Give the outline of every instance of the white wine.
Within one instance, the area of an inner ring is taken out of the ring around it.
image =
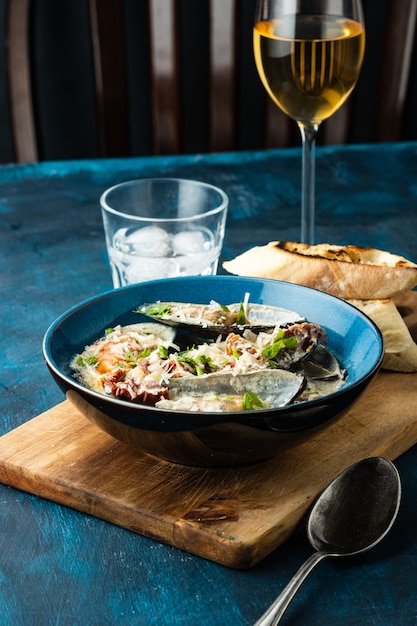
[[[365,33],[363,25],[358,22],[339,17],[325,16],[300,16],[289,16],[282,20],[271,20],[258,22],[254,28],[254,54],[258,72],[267,91],[276,104],[289,116],[299,122],[310,125],[317,125],[330,116],[343,104],[356,84],[363,60],[365,44]]]

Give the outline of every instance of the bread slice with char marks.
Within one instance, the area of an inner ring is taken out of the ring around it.
[[[292,282],[321,290],[341,298],[362,300],[377,299],[389,299],[405,293],[417,285],[417,265],[401,256],[376,249],[350,245],[345,246],[326,244],[311,245],[293,242],[273,241],[265,245],[252,248],[232,260],[223,263],[224,269],[233,274],[275,279]]]

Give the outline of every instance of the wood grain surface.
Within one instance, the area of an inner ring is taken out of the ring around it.
[[[380,455],[393,460],[417,442],[417,374],[380,372],[362,397],[348,413],[311,439],[282,453],[271,461],[243,468],[204,469],[175,465],[132,449],[103,432],[81,415],[67,400],[0,438],[0,482],[78,510],[227,566],[243,569],[253,566],[286,540],[300,525],[315,498],[334,476],[353,462],[369,456]]]

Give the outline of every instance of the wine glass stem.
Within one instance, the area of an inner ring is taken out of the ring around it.
[[[315,210],[315,148],[318,125],[307,125],[302,123],[298,123],[301,132],[302,142],[302,196],[301,219],[301,243],[314,244]]]

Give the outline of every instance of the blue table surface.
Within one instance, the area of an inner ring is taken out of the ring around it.
[[[6,433],[65,399],[48,374],[41,352],[42,336],[51,322],[65,310],[84,299],[111,288],[98,200],[102,191],[119,181],[148,176],[170,176],[192,178],[214,183],[228,192],[230,203],[223,259],[229,259],[250,247],[276,239],[297,241],[300,233],[300,149],[270,151],[47,163],[0,167],[1,370],[0,375],[1,434]],[[312,551],[304,531],[299,532],[253,569],[239,572],[156,542],[100,520],[0,484],[0,625],[143,625],[230,626],[253,624]],[[301,588],[281,623],[291,625],[372,626],[376,625],[417,625],[417,449],[412,448],[395,461],[403,482],[403,497],[399,515],[391,532],[375,549],[359,557],[328,559],[321,563]],[[383,248],[417,261],[417,143],[319,148],[317,152],[317,242],[348,243]]]

